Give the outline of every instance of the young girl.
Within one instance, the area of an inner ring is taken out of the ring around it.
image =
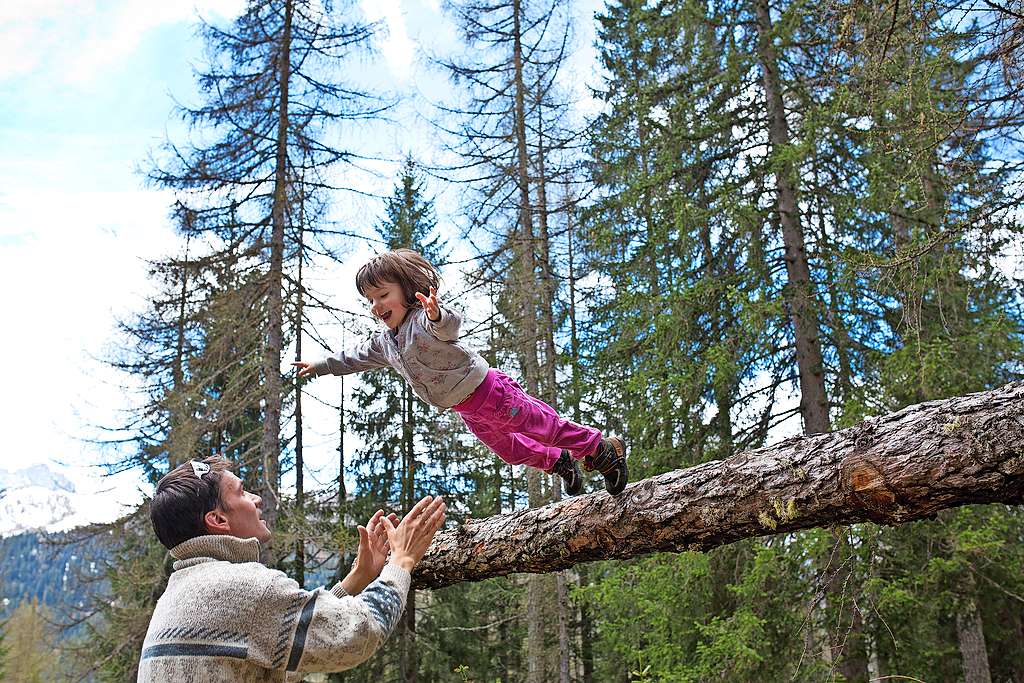
[[[369,302],[372,314],[387,326],[358,347],[313,363],[298,361],[299,376],[343,375],[388,366],[395,368],[412,387],[416,394],[429,404],[457,411],[470,430],[506,463],[524,464],[562,477],[568,495],[581,494],[584,482],[577,462],[582,459],[586,470],[597,470],[604,476],[606,489],[614,495],[623,491],[628,479],[624,440],[617,437],[602,438],[600,431],[564,420],[547,404],[526,394],[514,380],[498,370],[492,369],[480,355],[458,343],[460,315],[440,305],[437,295],[440,279],[436,269],[419,254],[405,248],[375,256],[356,273],[356,287]]]

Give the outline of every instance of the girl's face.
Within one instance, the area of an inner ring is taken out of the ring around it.
[[[385,282],[377,286],[370,286],[366,288],[366,296],[371,308],[371,313],[385,324],[390,330],[396,330],[404,320],[409,308],[404,299],[402,289],[397,283]]]

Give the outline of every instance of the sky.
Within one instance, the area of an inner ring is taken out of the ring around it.
[[[12,471],[40,462],[61,468],[82,492],[107,492],[110,499],[129,504],[150,491],[133,472],[105,478],[97,465],[117,458],[115,452],[89,442],[103,433],[100,427],[119,424],[135,399],[122,376],[102,362],[118,352],[123,341],[116,324],[143,310],[151,290],[146,263],[173,253],[178,242],[168,218],[171,194],[146,185],[142,172],[153,149],[183,129],[172,113],[176,101],[196,101],[192,67],[202,62],[203,47],[195,32],[197,15],[216,24],[228,21],[244,7],[240,0],[163,0],[153,3],[130,0],[35,0],[27,3],[0,3],[0,321],[0,356],[7,361],[0,396],[0,422],[5,438],[0,467]],[[362,0],[356,4],[369,19],[385,25],[376,42],[376,54],[365,61],[365,74],[403,96],[394,124],[374,131],[383,154],[392,161],[380,161],[363,180],[367,189],[384,195],[394,183],[395,163],[407,153],[428,157],[439,152],[427,121],[433,102],[445,99],[445,80],[430,67],[423,52],[441,53],[457,42],[438,0]],[[312,409],[306,434],[313,476],[335,459],[336,419]],[[370,252],[357,244],[339,270],[320,274],[322,291],[338,292],[334,304],[357,306],[350,292],[351,272]],[[586,101],[586,79],[594,74],[589,21],[579,23],[574,86]],[[366,225],[381,215],[380,204],[362,202],[349,208]],[[457,201],[450,191],[437,191],[439,223],[445,224]],[[596,1],[579,3],[578,13],[585,18],[600,5]],[[317,390],[329,397],[337,390],[322,380]],[[458,253],[470,254],[466,245],[455,245]]]

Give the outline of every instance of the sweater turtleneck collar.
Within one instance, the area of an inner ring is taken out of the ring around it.
[[[225,561],[233,563],[259,562],[260,544],[256,537],[244,539],[228,535],[206,535],[193,538],[183,542],[170,550],[172,557],[176,560],[173,565],[174,571],[208,561]]]

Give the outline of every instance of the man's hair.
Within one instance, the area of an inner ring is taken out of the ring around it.
[[[383,253],[375,256],[362,266],[356,274],[356,287],[361,296],[367,297],[366,290],[371,287],[379,287],[389,282],[398,284],[402,290],[406,305],[411,306],[421,306],[416,296],[417,291],[429,296],[430,289],[438,289],[441,281],[438,271],[420,254],[410,249],[398,249],[393,251]]]
[[[205,514],[220,505],[220,484],[222,473],[229,469],[227,461],[222,456],[212,456],[199,461],[209,466],[209,471],[198,477],[190,461],[179,466],[161,478],[157,484],[150,506],[150,517],[156,536],[165,547],[170,549],[189,539],[207,534],[204,518]]]

